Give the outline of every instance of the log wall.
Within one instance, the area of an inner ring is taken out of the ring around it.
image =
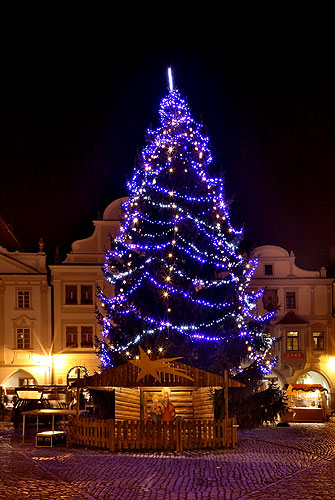
[[[120,387],[115,387],[115,420],[140,420],[140,393],[139,389],[135,389]]]
[[[194,419],[214,419],[214,408],[213,399],[211,398],[210,389],[207,387],[203,388],[196,389],[193,393],[193,399]]]

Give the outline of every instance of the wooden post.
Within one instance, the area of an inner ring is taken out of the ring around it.
[[[27,416],[23,415],[23,420],[22,435],[22,442],[24,445],[25,431],[25,417]]]
[[[79,384],[80,376],[80,370],[78,367],[77,372],[77,384],[78,382],[77,389],[77,399],[76,416],[78,422],[79,420],[79,408],[80,390]]]
[[[225,420],[227,421],[229,417],[228,399],[229,395],[228,385],[229,383],[228,376],[228,372],[226,369],[224,372],[224,378],[225,386],[224,391],[225,409]]]
[[[109,419],[108,424],[109,422],[109,443],[108,448],[109,446],[109,451],[115,451],[115,420],[113,419]]]

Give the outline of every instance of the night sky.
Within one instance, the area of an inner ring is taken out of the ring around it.
[[[121,41],[103,51],[91,46],[21,46],[3,60],[0,88],[0,214],[9,223],[26,251],[38,251],[38,240],[43,237],[49,261],[53,261],[56,245],[60,248],[62,259],[69,252],[73,241],[90,236],[93,231],[92,223],[111,201],[126,194],[125,184],[132,172],[136,155],[144,145],[145,130],[151,125],[158,126],[158,108],[160,100],[167,92],[167,65],[172,64],[175,85],[188,100],[194,117],[202,121],[209,137],[214,160],[212,174],[224,172],[227,198],[232,199],[231,214],[235,226],[245,225],[245,248],[266,244],[275,244],[295,252],[298,265],[311,269],[327,263],[328,248],[335,245],[334,174],[335,154],[335,72],[332,67],[333,58],[296,47],[285,50],[255,50],[247,45],[233,52],[229,46],[189,40],[165,44],[155,41],[140,41],[131,48]]]

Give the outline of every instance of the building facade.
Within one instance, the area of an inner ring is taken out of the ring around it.
[[[51,373],[51,347],[52,343],[51,332],[51,288],[48,281],[46,262],[46,255],[42,249],[37,253],[27,253],[16,251],[10,251],[0,246],[0,385],[7,387],[17,387],[29,384],[49,384]]]
[[[110,248],[110,237],[115,235],[119,230],[121,211],[121,204],[126,198],[116,200],[109,205],[104,212],[102,220],[93,220],[94,232],[89,238],[76,241],[72,244],[72,250],[61,264],[49,266],[51,273],[50,282],[53,289],[53,354],[52,383],[64,385],[75,376],[77,367],[81,368],[82,374],[93,374],[99,370],[99,360],[96,353],[94,339],[99,333],[99,326],[96,320],[95,308],[96,302],[96,289],[97,285],[106,290],[106,285],[101,268],[104,262],[106,250]],[[114,292],[108,289],[110,295]]]
[[[91,375],[99,370],[99,360],[96,353],[94,337],[100,332],[96,319],[96,285],[112,297],[113,289],[107,290],[102,270],[106,251],[110,246],[110,237],[115,235],[119,230],[122,203],[127,198],[121,198],[111,203],[106,209],[101,220],[93,221],[94,231],[90,237],[73,242],[70,252],[63,262],[49,266],[50,270],[48,279],[45,254],[42,248],[37,254],[11,251],[0,246],[0,385],[10,387],[31,384],[50,384],[65,385],[79,373]],[[328,390],[330,407],[335,407],[335,329],[333,296],[334,279],[326,277],[326,270],[310,271],[299,268],[295,263],[295,255],[280,247],[267,245],[255,249],[254,254],[260,260],[250,286],[255,290],[264,289],[263,297],[257,304],[258,314],[264,314],[275,309],[277,313],[270,326],[272,333],[278,340],[276,347],[278,362],[271,376],[282,386],[292,383],[320,383]]]
[[[295,256],[293,252],[289,253],[281,247],[268,245],[254,249],[254,255],[260,260],[250,286],[255,290],[264,289],[264,295],[257,303],[258,314],[265,314],[270,311],[277,310],[276,318],[271,322],[271,332],[278,340],[276,347],[276,353],[279,359],[272,376],[278,381],[281,386],[292,383],[320,383],[328,390],[328,406],[335,407],[334,393],[335,389],[335,329],[333,313],[333,278],[327,278],[325,268],[318,271],[303,270],[295,264]]]

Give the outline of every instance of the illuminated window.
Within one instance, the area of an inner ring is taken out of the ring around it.
[[[297,331],[288,331],[286,335],[286,350],[289,351],[298,351],[299,349],[299,332]]]
[[[17,308],[21,308],[25,309],[30,308],[30,291],[28,290],[18,290],[17,293]]]
[[[295,309],[296,307],[296,293],[294,292],[286,292],[285,298],[286,304],[286,309]]]
[[[31,333],[30,328],[17,328],[16,331],[16,348],[19,349],[30,349],[31,347]]]
[[[78,346],[78,327],[76,326],[66,326],[66,347],[77,348]]]
[[[81,347],[84,348],[92,348],[93,346],[93,326],[82,326],[81,329]]]
[[[19,378],[19,386],[22,387],[33,386],[35,383],[35,379],[33,378]]]
[[[267,276],[273,275],[273,268],[272,264],[265,264],[264,267],[264,274]]]
[[[322,331],[314,331],[313,334],[313,349],[316,350],[324,350],[324,332]]]

